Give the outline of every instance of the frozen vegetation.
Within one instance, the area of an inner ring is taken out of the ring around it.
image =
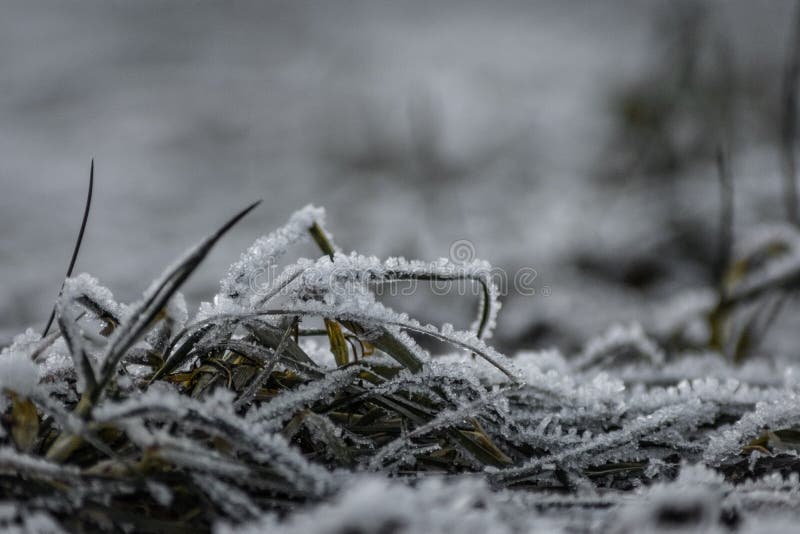
[[[800,16],[795,0],[704,2],[466,2],[440,1],[317,3],[239,1],[230,7],[78,0],[62,5],[4,0],[0,20],[0,154],[0,267],[0,532],[282,532],[343,534],[585,532],[793,532],[800,518],[800,366],[796,344],[800,320],[800,226],[796,198]],[[100,177],[77,272],[57,290],[73,230],[83,161],[96,155]],[[244,199],[262,197],[263,205],[245,208],[155,276],[186,242],[211,230]],[[54,321],[40,329],[52,307]]]
[[[297,212],[284,227],[256,240],[229,269],[215,297],[190,315],[179,289],[217,241],[254,206],[248,207],[166,269],[137,302],[122,304],[92,276],[83,274],[67,279],[58,299],[54,332],[43,335],[28,329],[0,354],[0,407],[5,415],[0,430],[0,525],[6,531],[39,532],[96,530],[338,533],[365,532],[655,532],[676,530],[758,532],[791,529],[800,507],[800,369],[792,362],[748,357],[761,334],[759,315],[773,313],[770,301],[800,276],[795,229],[763,230],[736,251],[735,268],[724,284],[664,305],[660,323],[648,329],[639,324],[615,325],[572,355],[553,350],[520,352],[508,358],[486,343],[498,319],[499,304],[491,268],[487,262],[380,260],[338,250],[324,226],[324,210],[309,206]],[[408,282],[475,285],[479,313],[471,329],[421,323],[381,301],[379,288]],[[282,263],[288,248],[313,239],[322,256]],[[423,340],[432,339],[450,348],[433,356]]]

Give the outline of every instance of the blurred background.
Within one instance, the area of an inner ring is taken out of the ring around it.
[[[469,240],[477,255],[511,272],[525,266],[536,270],[535,295],[507,294],[495,340],[504,350],[555,345],[570,347],[614,321],[647,320],[652,306],[688,288],[710,284],[720,201],[714,154],[719,145],[729,151],[736,192],[736,228],[783,219],[780,155],[781,80],[795,22],[796,2],[779,0],[677,1],[318,1],[155,2],[2,0],[0,18],[0,341],[29,325],[40,330],[48,315],[69,259],[82,212],[90,158],[97,159],[93,210],[76,271],[93,273],[123,301],[135,300],[168,263],[248,202],[263,197],[263,204],[228,235],[184,288],[191,308],[214,295],[227,266],[258,236],[277,227],[296,209],[310,202],[328,208],[328,226],[344,250],[430,259],[447,256],[454,241]],[[422,320],[470,324],[475,300],[418,295],[397,304]]]

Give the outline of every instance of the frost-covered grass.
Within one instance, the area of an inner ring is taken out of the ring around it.
[[[500,309],[487,262],[383,260],[340,252],[325,229],[323,210],[307,206],[283,227],[257,240],[230,268],[217,295],[191,317],[178,290],[225,232],[252,209],[251,205],[178,260],[132,304],[116,303],[111,292],[87,273],[66,280],[56,306],[58,330],[43,336],[29,329],[0,354],[0,411],[0,527],[25,531],[90,530],[261,532],[502,532],[611,530],[648,532],[681,527],[709,530],[783,528],[796,520],[800,407],[798,369],[753,357],[767,327],[800,278],[796,229],[766,230],[737,251],[724,282],[676,300],[651,332],[636,324],[614,326],[578,353],[523,352],[509,359],[487,344]],[[478,314],[470,330],[422,323],[381,303],[375,288],[408,282],[469,283],[479,288]],[[313,239],[323,255],[278,267],[288,247]],[[447,345],[451,351],[435,357],[420,343],[426,337]]]

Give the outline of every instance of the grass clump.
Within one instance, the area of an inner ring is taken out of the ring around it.
[[[490,282],[477,266],[432,265],[394,260],[389,264],[355,255],[339,255],[320,223],[321,209],[302,209],[286,226],[255,245],[234,264],[213,304],[207,304],[195,321],[189,321],[179,289],[219,239],[257,204],[252,204],[174,263],[145,293],[142,300],[127,307],[114,302],[111,293],[86,274],[65,280],[56,308],[58,331],[40,338],[29,330],[3,353],[9,371],[2,381],[8,433],[3,432],[0,489],[19,501],[40,499],[58,521],[74,529],[111,526],[160,531],[205,530],[217,519],[253,519],[259,509],[286,511],[296,504],[324,496],[337,486],[330,470],[363,466],[398,471],[413,458],[417,469],[446,472],[510,464],[508,457],[461,402],[466,397],[474,408],[488,401],[487,392],[469,377],[439,375],[427,368],[428,355],[407,332],[430,336],[486,359],[515,381],[502,356],[480,341],[493,321],[497,306]],[[486,294],[474,334],[420,324],[370,298],[370,284],[433,279],[440,281],[472,279],[484,286]],[[253,288],[254,265],[272,261],[289,245],[308,234],[325,254],[318,261],[302,260],[286,268],[270,287]],[[25,371],[41,376],[22,387],[7,377]],[[329,350],[307,339],[323,339]],[[306,327],[321,322],[323,329]]]
[[[89,274],[66,279],[56,306],[57,331],[41,336],[29,329],[0,355],[0,409],[5,415],[0,436],[0,494],[11,507],[1,524],[60,528],[176,532],[266,524],[300,508],[352,490],[352,480],[371,472],[417,479],[479,473],[492,491],[530,490],[550,495],[545,502],[561,508],[610,507],[624,502],[621,491],[674,478],[686,462],[703,465],[699,472],[715,485],[721,473],[736,484],[761,471],[798,463],[779,451],[793,448],[797,408],[791,385],[780,378],[752,384],[736,367],[716,367],[717,377],[708,377],[708,360],[697,366],[681,364],[638,325],[614,328],[569,360],[556,352],[520,354],[513,362],[487,345],[499,306],[488,263],[413,262],[398,258],[385,260],[340,252],[323,227],[324,211],[310,206],[296,213],[285,226],[257,240],[230,268],[212,302],[204,303],[191,321],[179,289],[223,235],[258,204],[242,210],[172,265],[146,290],[141,301],[123,306]],[[470,282],[483,289],[474,329],[460,332],[449,325],[424,325],[383,305],[375,296],[375,286],[411,281]],[[318,259],[301,259],[278,270],[278,261],[289,247],[310,238],[322,251]],[[422,335],[450,345],[453,354],[434,359],[417,341]],[[579,488],[600,492],[594,501],[572,498]],[[724,305],[735,306],[737,292]]]

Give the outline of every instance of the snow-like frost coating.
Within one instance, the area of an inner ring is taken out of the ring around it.
[[[11,346],[3,349],[0,353],[0,390],[7,390],[25,396],[29,396],[34,393],[39,380],[39,370],[37,365],[31,360],[30,353],[38,340],[39,336],[30,329],[24,333],[16,336]]]

